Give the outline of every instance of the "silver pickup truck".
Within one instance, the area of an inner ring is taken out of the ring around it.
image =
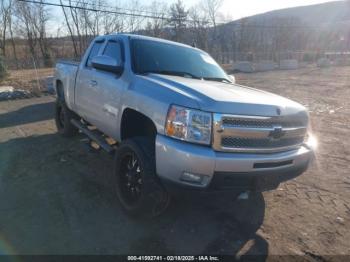
[[[234,77],[228,76],[214,60],[205,52],[193,47],[169,41],[136,35],[120,34],[114,34],[98,37],[93,41],[79,64],[72,62],[59,62],[56,66],[54,84],[57,94],[55,119],[59,133],[67,137],[82,131],[100,147],[115,155],[113,172],[117,194],[122,206],[129,214],[153,216],[161,213],[167,206],[171,195],[176,192],[189,189],[203,191],[231,190],[232,194],[250,191],[263,191],[277,188],[280,183],[302,174],[307,168],[313,158],[315,140],[308,130],[308,114],[305,108],[299,104],[288,99],[263,91],[235,84]]]

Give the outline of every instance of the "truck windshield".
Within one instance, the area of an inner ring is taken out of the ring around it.
[[[188,47],[172,44],[149,40],[134,39],[131,42],[132,63],[133,71],[138,74],[156,73],[160,74],[181,76],[190,78],[201,79],[231,83],[227,75],[215,61],[214,59],[204,52],[200,50]]]

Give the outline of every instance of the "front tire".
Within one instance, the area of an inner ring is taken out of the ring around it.
[[[150,217],[154,217],[159,215],[165,211],[170,201],[170,197],[160,182],[156,175],[155,168],[154,145],[154,140],[144,137],[136,137],[125,141],[120,145],[116,152],[114,164],[114,173],[116,180],[116,190],[118,198],[124,210],[131,216]]]
[[[77,134],[78,132],[78,128],[77,128],[71,123],[71,119],[78,119],[77,115],[69,109],[63,100],[59,98],[57,98],[55,106],[55,121],[58,132],[63,136],[67,137],[71,137]]]

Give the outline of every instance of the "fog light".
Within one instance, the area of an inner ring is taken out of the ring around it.
[[[203,180],[203,176],[197,174],[187,173],[189,172],[184,172],[181,177],[180,179],[183,181],[194,183],[201,184],[202,180]]]

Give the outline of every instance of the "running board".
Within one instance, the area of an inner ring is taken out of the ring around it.
[[[79,121],[75,119],[72,119],[71,122],[74,126],[78,128],[81,132],[88,136],[91,140],[95,142],[103,149],[108,153],[111,154],[113,154],[115,150],[111,145],[109,145],[103,136],[103,135],[101,132],[100,134],[89,129],[88,128],[88,127]]]

